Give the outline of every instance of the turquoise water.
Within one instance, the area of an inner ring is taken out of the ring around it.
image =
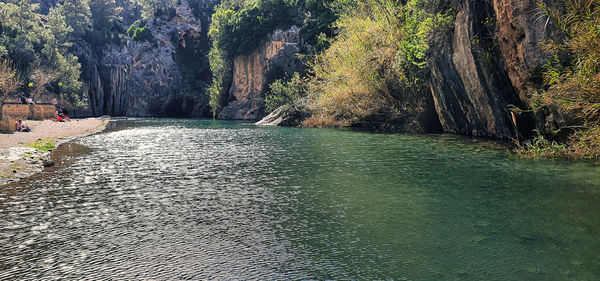
[[[66,154],[59,168],[14,185],[0,188],[0,279],[28,280],[55,279],[196,280],[200,279],[323,280],[600,280],[600,167],[587,163],[524,160],[511,157],[500,145],[450,136],[389,135],[340,130],[258,127],[249,124],[208,120],[167,120],[119,120],[119,128],[81,139],[76,142],[89,148]]]

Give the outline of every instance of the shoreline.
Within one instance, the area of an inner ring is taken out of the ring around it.
[[[32,132],[17,132],[13,134],[0,134],[0,187],[12,183],[17,182],[43,171],[44,167],[44,161],[48,159],[49,154],[63,144],[73,140],[106,130],[110,118],[87,118],[85,119],[73,119],[67,122],[58,122],[49,120],[39,121],[26,121],[26,123],[32,130]]]

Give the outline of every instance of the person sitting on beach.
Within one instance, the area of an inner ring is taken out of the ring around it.
[[[65,116],[62,108],[58,108],[57,112],[56,110],[57,120],[59,122],[65,122]]]
[[[26,124],[21,121],[23,120],[18,120],[16,123],[15,128],[17,132],[31,132],[31,130]]]

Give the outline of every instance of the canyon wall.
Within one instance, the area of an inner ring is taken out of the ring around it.
[[[406,131],[440,131],[475,136],[511,139],[529,137],[535,128],[551,127],[557,118],[548,115],[511,112],[511,108],[527,108],[530,93],[543,85],[538,73],[546,60],[539,44],[553,35],[543,20],[535,20],[539,11],[536,0],[454,0],[453,5],[457,16],[451,28],[432,38],[430,53],[430,77],[427,83],[428,91],[415,102],[421,110],[413,111],[416,116],[407,116],[405,126],[397,126]],[[153,42],[138,42],[130,39],[124,46],[109,46],[104,49],[100,63],[88,70],[85,88],[89,97],[90,108],[94,115],[137,116],[178,116],[187,117],[208,116],[207,96],[200,86],[190,91],[186,79],[208,84],[210,74],[190,79],[184,68],[204,65],[204,73],[208,72],[207,53],[206,21],[194,17],[186,1],[181,1],[175,17],[169,21],[149,21],[146,25],[154,36]],[[229,119],[259,120],[265,113],[264,96],[270,82],[304,69],[296,55],[303,49],[298,28],[294,27],[287,30],[277,30],[264,39],[259,48],[245,55],[235,57],[228,103],[218,118]],[[436,122],[414,122],[423,116],[431,116]],[[432,128],[421,128],[423,124],[431,124]]]
[[[539,71],[545,62],[545,57],[540,44],[552,35],[545,24],[545,20],[540,20],[540,11],[535,0],[489,0],[485,1],[465,0],[459,6],[452,32],[432,44],[434,53],[431,65],[431,77],[429,85],[439,119],[444,131],[472,136],[480,136],[507,139],[527,138],[533,134],[534,129],[545,126],[541,120],[547,117],[529,113],[512,112],[512,108],[528,109],[529,95],[533,90],[542,86]]]
[[[264,117],[265,113],[264,95],[270,82],[282,77],[291,75],[295,72],[302,71],[302,63],[295,57],[299,50],[299,29],[294,26],[287,30],[277,30],[270,34],[260,48],[247,55],[238,56],[234,58],[233,73],[233,79],[229,94],[229,103],[223,110],[219,119],[248,120],[257,120]]]
[[[98,64],[91,67],[87,73],[89,77],[84,86],[89,102],[90,109],[93,115],[153,117],[165,116],[192,117],[206,116],[208,111],[208,100],[201,87],[191,87],[186,79],[190,75],[185,71],[188,64],[204,65],[205,72],[208,72],[208,63],[205,58],[206,40],[206,36],[203,32],[200,21],[195,17],[186,1],[182,1],[177,7],[175,16],[168,21],[161,19],[150,20],[144,24],[152,33],[154,39],[147,41],[138,41],[130,39],[123,45],[109,45],[104,48]]]
[[[533,89],[538,89],[543,85],[539,76],[539,70],[546,61],[540,45],[551,35],[543,19],[536,20],[540,13],[536,0],[458,0],[452,2],[456,12],[455,21],[449,30],[439,30],[432,36],[430,44],[430,77],[427,83],[429,90],[419,97],[414,98],[410,106],[418,104],[421,111],[409,111],[405,126],[397,126],[404,131],[439,132],[437,126],[441,125],[441,131],[471,136],[500,138],[505,139],[520,139],[530,137],[536,128],[542,129],[558,118],[546,115],[510,111],[514,108],[527,109],[529,96]],[[413,122],[423,116],[432,115],[440,122]],[[277,116],[270,116],[270,120],[278,120]]]

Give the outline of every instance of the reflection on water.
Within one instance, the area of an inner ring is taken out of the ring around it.
[[[58,169],[0,189],[0,279],[176,279],[363,279],[421,280],[600,280],[600,195],[600,168],[588,164],[510,159],[505,153],[468,141],[432,136],[384,135],[337,130],[256,127],[240,123],[205,120],[138,120],[120,122],[116,129],[79,140],[89,151],[76,144],[66,147]]]

